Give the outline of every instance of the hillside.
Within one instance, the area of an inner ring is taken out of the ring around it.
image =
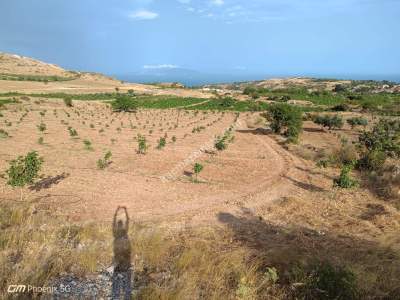
[[[21,56],[15,54],[1,53],[0,51],[0,74],[25,75],[46,76],[72,77],[77,73],[68,71],[56,65],[43,62],[32,58]]]
[[[124,92],[131,90],[139,94],[166,95],[173,95],[183,97],[194,97],[209,98],[212,94],[201,91],[189,89],[184,89],[172,86],[169,88],[165,86],[131,83],[124,82],[99,73],[89,72],[68,71],[56,65],[44,62],[31,58],[21,56],[14,54],[0,53],[0,92],[5,93],[14,92],[31,94],[40,93],[62,93],[75,94],[112,93],[117,90]]]

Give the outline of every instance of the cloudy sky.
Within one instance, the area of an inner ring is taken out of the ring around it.
[[[179,67],[208,72],[238,72],[276,74],[400,74],[400,0],[197,0],[0,0],[0,51],[16,53],[37,58],[72,69],[98,71],[113,74],[123,73],[143,69]]]

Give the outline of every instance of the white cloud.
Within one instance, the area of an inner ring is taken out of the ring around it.
[[[129,16],[131,19],[140,20],[150,20],[155,19],[159,17],[159,15],[158,13],[147,10],[141,9],[143,10],[138,10],[133,12],[129,14]]]
[[[213,0],[210,2],[214,5],[218,6],[222,6],[224,4],[224,0]]]
[[[162,64],[158,65],[145,65],[144,64],[143,69],[174,69],[179,68],[179,66],[171,64]]]

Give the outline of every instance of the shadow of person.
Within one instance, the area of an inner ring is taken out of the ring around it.
[[[132,290],[131,283],[131,246],[128,234],[129,224],[129,218],[126,207],[121,207],[119,206],[115,212],[113,220],[113,234],[114,238],[113,247],[114,256],[113,260],[114,266],[114,270],[112,278],[112,299],[121,299],[131,299],[131,294]],[[121,219],[117,220],[120,211],[123,211],[125,222]]]

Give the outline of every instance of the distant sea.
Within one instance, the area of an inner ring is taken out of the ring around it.
[[[277,75],[265,74],[207,74],[198,72],[194,73],[179,74],[179,72],[175,72],[172,74],[141,74],[119,75],[112,75],[115,77],[126,82],[139,83],[148,83],[171,82],[179,82],[189,87],[200,86],[210,84],[228,83],[264,80],[274,78],[304,77],[308,77],[326,79],[341,79],[364,80],[375,80],[380,81],[385,80],[393,82],[400,83],[400,75],[367,75],[335,74],[328,74],[324,75],[318,74],[275,74]]]

